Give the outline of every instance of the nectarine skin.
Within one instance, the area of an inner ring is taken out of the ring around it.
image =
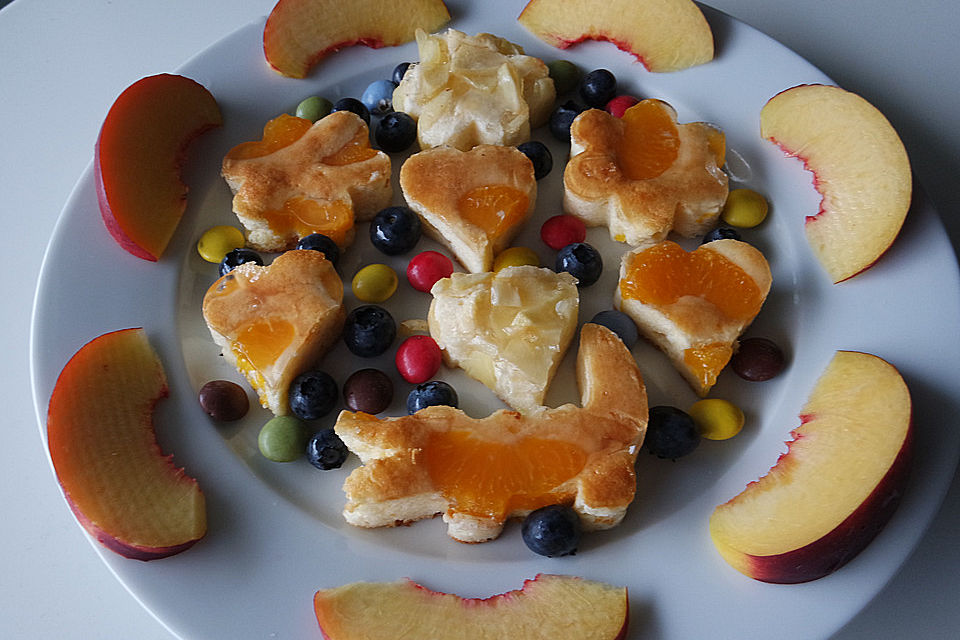
[[[398,45],[413,40],[417,27],[431,33],[450,20],[449,12],[442,0],[408,0],[404,2],[381,3],[376,0],[352,0],[346,3],[335,0],[279,0],[269,15],[264,29],[263,44],[265,59],[272,69],[285,76],[293,78],[304,78],[315,64],[329,54],[346,47],[360,44],[375,48]]]
[[[735,497],[714,509],[709,525],[711,538],[723,558],[734,568],[749,577],[766,582],[786,584],[805,582],[824,577],[849,562],[875,538],[893,515],[906,488],[912,456],[913,442],[912,400],[907,385],[895,367],[879,357],[859,352],[838,351],[819,379],[802,410],[800,426],[793,430],[785,451],[766,475],[750,484]]]
[[[143,78],[124,90],[114,102],[103,123],[95,147],[94,177],[99,206],[106,228],[119,245],[134,256],[151,261],[158,260],[171,238],[186,207],[187,187],[180,178],[189,143],[202,133],[221,124],[222,118],[218,105],[209,91],[197,82],[179,75],[161,74]]]
[[[625,640],[628,631],[629,605],[627,589],[572,576],[539,574],[534,579],[525,581],[521,589],[484,598],[465,598],[428,589],[408,579],[390,583],[355,583],[316,592],[314,599],[315,613],[325,640],[379,640],[389,638],[443,638],[447,640],[478,640],[482,638],[595,638],[605,640]]]
[[[908,480],[912,457],[913,430],[911,426],[907,441],[888,472],[863,504],[826,536],[804,547],[782,554],[767,556],[741,554],[736,560],[724,553],[724,557],[743,573],[759,581],[777,584],[796,584],[819,579],[841,568],[867,547],[889,521],[899,504]]]
[[[170,556],[189,548],[206,533],[205,499],[195,480],[173,465],[171,456],[162,454],[153,428],[152,413],[157,402],[169,394],[163,367],[142,329],[126,329],[103,334],[84,345],[65,365],[55,385],[48,408],[47,434],[49,454],[65,497],[82,526],[105,547],[130,559],[149,560]]]

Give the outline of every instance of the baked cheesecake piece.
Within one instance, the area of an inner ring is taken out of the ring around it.
[[[311,368],[340,336],[345,317],[342,281],[331,263],[320,252],[309,250],[292,250],[279,255],[268,267],[246,262],[218,279],[205,294],[202,308],[203,316],[214,340],[221,348],[224,357],[243,374],[258,395],[262,405],[277,415],[289,414],[288,392],[290,384],[297,375]]]
[[[401,167],[399,181],[405,201],[421,218],[426,234],[447,247],[458,261],[469,271],[476,273],[490,271],[496,254],[507,248],[525,221],[532,215],[536,203],[537,188],[533,165],[529,158],[516,148],[493,145],[480,145],[466,152],[450,147],[442,147],[419,152],[409,157]]]
[[[418,138],[421,149],[442,146],[449,146],[465,151],[479,144],[514,145],[529,140],[531,130],[546,122],[553,107],[555,90],[546,65],[537,58],[525,55],[521,47],[494,35],[483,33],[471,36],[452,28],[443,33],[433,35],[417,31],[419,62],[409,68],[393,95],[393,108],[407,113],[418,122]]]
[[[607,226],[612,239],[636,246],[644,242],[662,240],[672,231],[686,237],[701,236],[713,227],[721,212],[728,193],[728,178],[721,168],[724,162],[725,140],[723,133],[713,126],[702,122],[678,124],[675,110],[662,100],[647,99],[628,109],[621,119],[599,109],[584,110],[572,123],[570,158],[564,170],[564,211],[582,219],[589,226]]]
[[[498,536],[508,518],[522,517],[538,507],[560,503],[572,505],[587,530],[611,528],[621,521],[636,492],[635,460],[646,431],[648,407],[644,383],[634,358],[611,330],[588,322],[582,330],[576,368],[582,407],[566,404],[556,408],[543,407],[527,415],[504,409],[476,420],[457,408],[433,405],[408,416],[382,418],[346,410],[339,415],[334,430],[363,463],[347,477],[344,486],[347,501],[342,514],[350,524],[365,527],[392,526],[442,514],[450,536],[462,542],[482,542]]]
[[[576,331],[579,305],[579,295],[575,279],[569,274],[531,266],[512,266],[493,273],[466,274],[458,272],[438,281],[430,291],[433,297],[428,314],[429,332],[440,347],[447,365],[462,368],[467,374],[483,383],[511,408],[524,412],[536,410],[542,405],[550,383]]]
[[[224,158],[221,172],[233,192],[233,210],[247,231],[247,245],[259,251],[276,252],[294,248],[299,239],[312,233],[321,233],[328,236],[342,248],[353,242],[355,221],[369,220],[392,200],[390,157],[383,152],[370,147],[368,126],[359,116],[347,111],[337,111],[315,122],[283,114],[266,123],[262,140],[242,143],[231,149]]]
[[[771,271],[762,253],[750,244],[737,240],[723,239],[703,244],[690,253],[672,241],[645,245],[625,254],[621,262],[619,283],[614,296],[614,306],[631,317],[642,334],[664,352],[698,395],[705,397],[736,349],[738,338],[758,314],[771,288]]]

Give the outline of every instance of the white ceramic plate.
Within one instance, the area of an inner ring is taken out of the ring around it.
[[[723,127],[730,147],[746,161],[736,172],[742,184],[765,193],[773,203],[769,221],[743,236],[763,250],[772,264],[774,283],[767,304],[747,334],[775,338],[789,353],[789,368],[773,381],[751,384],[725,372],[712,395],[731,399],[746,410],[748,425],[735,440],[703,443],[692,456],[671,463],[640,453],[638,495],[621,527],[586,536],[577,555],[549,560],[529,553],[513,523],[496,542],[465,546],[449,539],[439,518],[396,529],[360,530],[343,523],[341,484],[353,463],[338,471],[317,472],[305,461],[289,464],[267,463],[256,450],[256,435],[267,414],[258,408],[237,425],[215,425],[198,409],[195,392],[209,378],[239,379],[220,359],[199,314],[201,296],[216,276],[216,267],[200,260],[193,246],[204,228],[232,222],[229,191],[218,175],[221,156],[235,143],[257,138],[264,122],[310,95],[357,96],[370,80],[388,76],[396,63],[417,58],[415,45],[377,50],[355,47],[328,58],[305,80],[284,79],[267,68],[262,55],[262,21],[247,26],[196,57],[178,71],[206,85],[221,105],[226,126],[199,139],[188,174],[192,197],[184,220],[163,260],[152,264],[127,255],[108,236],[100,219],[90,169],[82,176],[59,221],[45,259],[35,307],[32,353],[35,400],[43,433],[47,401],[61,367],[80,346],[102,332],[142,325],[161,355],[170,379],[172,397],[159,406],[156,419],[160,443],[202,485],[208,500],[209,530],[205,539],[185,553],[153,563],[131,562],[93,545],[117,577],[171,632],[186,638],[269,637],[319,637],[312,608],[314,590],[358,580],[415,579],[434,589],[478,598],[513,589],[540,572],[572,574],[630,587],[632,638],[737,637],[811,638],[829,636],[862,608],[889,579],[915,545],[943,497],[956,462],[960,435],[941,420],[937,408],[958,394],[954,370],[960,355],[954,331],[960,323],[958,274],[952,251],[935,212],[919,197],[898,241],[876,266],[845,284],[832,285],[811,255],[803,236],[803,219],[819,204],[809,174],[758,135],[759,110],[768,98],[791,85],[830,80],[783,46],[723,14],[705,8],[719,47],[715,62],[674,74],[649,74],[630,56],[605,43],[587,43],[562,53],[536,40],[515,21],[523,2],[490,2],[455,14],[452,26],[470,33],[489,31],[523,45],[533,56],[574,59],[584,70],[603,67],[615,72],[624,92],[666,99],[678,109],[681,121],[707,120]],[[706,528],[710,512],[772,466],[815,380],[837,349],[865,350],[888,359],[904,373],[915,397],[916,457],[910,488],[893,520],[867,550],[837,573],[806,585],[778,586],[751,581],[728,567],[713,548]],[[695,397],[657,351],[642,344],[633,349],[646,378],[651,404],[690,405]],[[553,146],[554,172],[540,183],[537,215],[517,242],[537,249],[544,264],[552,265],[553,253],[537,238],[540,222],[559,212],[564,149],[541,130],[536,135]],[[583,292],[580,321],[609,306],[621,247],[610,242],[601,228],[588,235],[604,252],[607,266],[602,280]],[[393,374],[398,394],[388,414],[401,414],[409,386],[398,377],[389,356],[362,362],[350,356],[341,343],[324,361],[341,383],[351,370],[376,365]],[[440,375],[455,384],[466,412],[479,416],[501,406],[484,387],[451,370]],[[372,249],[362,229],[339,267],[346,280],[364,263],[387,262],[402,270],[407,258],[387,259]],[[429,298],[403,284],[400,293],[385,304],[399,321],[425,316]],[[549,405],[576,398],[570,355],[548,398]],[[435,246],[424,239],[417,250]]]

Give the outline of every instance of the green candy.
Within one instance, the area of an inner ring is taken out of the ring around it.
[[[332,103],[325,98],[318,96],[311,96],[300,102],[297,106],[295,116],[315,122],[329,114],[332,109]]]
[[[261,453],[265,458],[275,462],[289,462],[297,460],[304,454],[309,435],[305,424],[293,416],[277,416],[268,421],[261,429],[258,438],[258,446]]]
[[[581,71],[576,65],[569,61],[565,60],[555,60],[548,63],[549,76],[553,79],[557,96],[561,96],[571,92],[578,87],[581,77]]]

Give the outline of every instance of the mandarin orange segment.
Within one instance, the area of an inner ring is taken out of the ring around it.
[[[284,319],[268,318],[251,323],[239,332],[237,339],[237,347],[254,368],[261,369],[271,366],[292,341],[295,333],[293,325]]]
[[[301,238],[314,233],[323,233],[337,244],[342,246],[346,240],[348,232],[353,228],[354,214],[351,204],[347,201],[335,201],[322,203],[303,197],[295,197],[286,201],[280,211],[269,211],[266,215],[271,230],[276,234],[282,236],[294,234]]]
[[[235,146],[227,153],[226,157],[234,160],[255,158],[266,156],[292,144],[298,140],[311,128],[312,123],[308,120],[286,114],[282,114],[267,122],[264,126],[262,140],[245,142]]]
[[[480,228],[491,237],[496,237],[514,226],[526,213],[529,203],[528,197],[524,192],[507,185],[485,185],[468,190],[458,200],[458,210],[463,219]]]
[[[633,180],[645,180],[655,178],[663,173],[672,166],[678,157],[680,144],[679,132],[670,107],[661,101],[649,99],[640,102],[626,110],[622,118],[625,125],[624,133],[617,147],[617,155],[618,163],[626,176]]]
[[[674,242],[666,241],[632,255],[629,259],[624,277],[619,284],[622,298],[636,299],[644,303],[662,306],[672,304],[684,296],[698,296],[713,304],[726,318],[737,321],[749,321],[758,314],[764,298],[755,282],[744,270],[719,253],[704,247],[692,252],[687,252]]]
[[[552,491],[566,481],[578,475],[586,463],[587,455],[581,447],[564,441],[530,437],[511,442],[492,441],[476,438],[469,431],[455,431],[431,433],[429,444],[422,451],[428,472],[433,483],[450,503],[452,511],[479,517],[490,517],[502,520],[511,512],[518,509],[533,509],[557,502],[558,496]]]
[[[704,387],[712,387],[716,382],[717,377],[732,357],[732,349],[730,345],[721,343],[712,343],[689,348],[684,351],[683,358],[690,371],[695,373]]]
[[[355,136],[342,147],[335,152],[325,157],[321,160],[322,164],[337,166],[342,166],[370,159],[376,155],[377,151],[370,146],[368,133],[366,128],[360,128]]]
[[[717,166],[722,167],[725,161],[726,145],[724,132],[715,126],[707,125],[707,142],[709,150],[713,153]]]

